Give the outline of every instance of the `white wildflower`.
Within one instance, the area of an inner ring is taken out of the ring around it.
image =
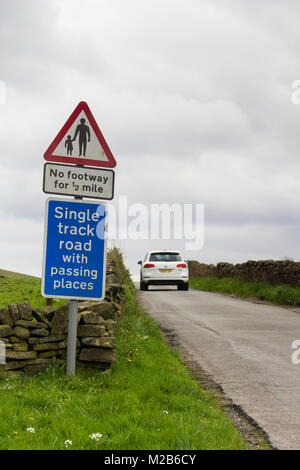
[[[167,410],[163,410],[163,411],[164,414],[168,414],[168,411]]]
[[[64,444],[66,447],[71,446],[72,446],[72,441],[70,440],[66,440],[64,443]]]
[[[94,433],[96,434],[89,435],[90,438],[95,440],[98,441],[102,436],[102,434],[98,433]]]
[[[31,427],[25,429],[27,430],[27,431],[31,433],[35,433],[35,429]]]

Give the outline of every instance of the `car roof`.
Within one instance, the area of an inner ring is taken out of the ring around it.
[[[169,250],[163,249],[165,250],[152,250],[148,252],[149,254],[152,253],[165,253],[163,252],[170,253],[180,253],[180,251],[179,250],[173,251],[175,250]]]

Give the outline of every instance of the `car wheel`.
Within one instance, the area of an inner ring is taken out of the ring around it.
[[[140,281],[140,290],[145,291],[149,290],[148,289],[148,285],[142,281]]]
[[[189,289],[189,284],[187,283],[181,283],[183,284],[178,284],[178,290],[184,291],[188,291]]]

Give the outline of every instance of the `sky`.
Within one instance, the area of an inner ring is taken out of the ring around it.
[[[138,272],[137,262],[151,249],[178,249],[183,251],[184,258],[209,263],[224,261],[236,263],[252,259],[300,259],[298,251],[300,185],[299,181],[300,105],[292,101],[293,83],[300,78],[300,32],[299,28],[300,4],[291,0],[150,0],[18,0],[0,1],[0,96],[0,268],[41,275],[45,202],[47,195],[42,192],[44,153],[78,103],[83,100],[88,103],[117,161],[114,205],[118,207],[119,196],[128,196],[128,204],[204,204],[204,243],[201,249],[188,251],[184,240],[111,240],[111,245],[120,247],[133,276]]]

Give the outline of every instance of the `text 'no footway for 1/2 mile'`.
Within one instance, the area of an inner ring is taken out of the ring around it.
[[[53,163],[46,163],[44,166],[44,177],[43,190],[45,193],[66,195],[109,200],[113,199],[114,193],[114,174],[113,170],[88,167],[78,167],[70,165],[64,165]]]

